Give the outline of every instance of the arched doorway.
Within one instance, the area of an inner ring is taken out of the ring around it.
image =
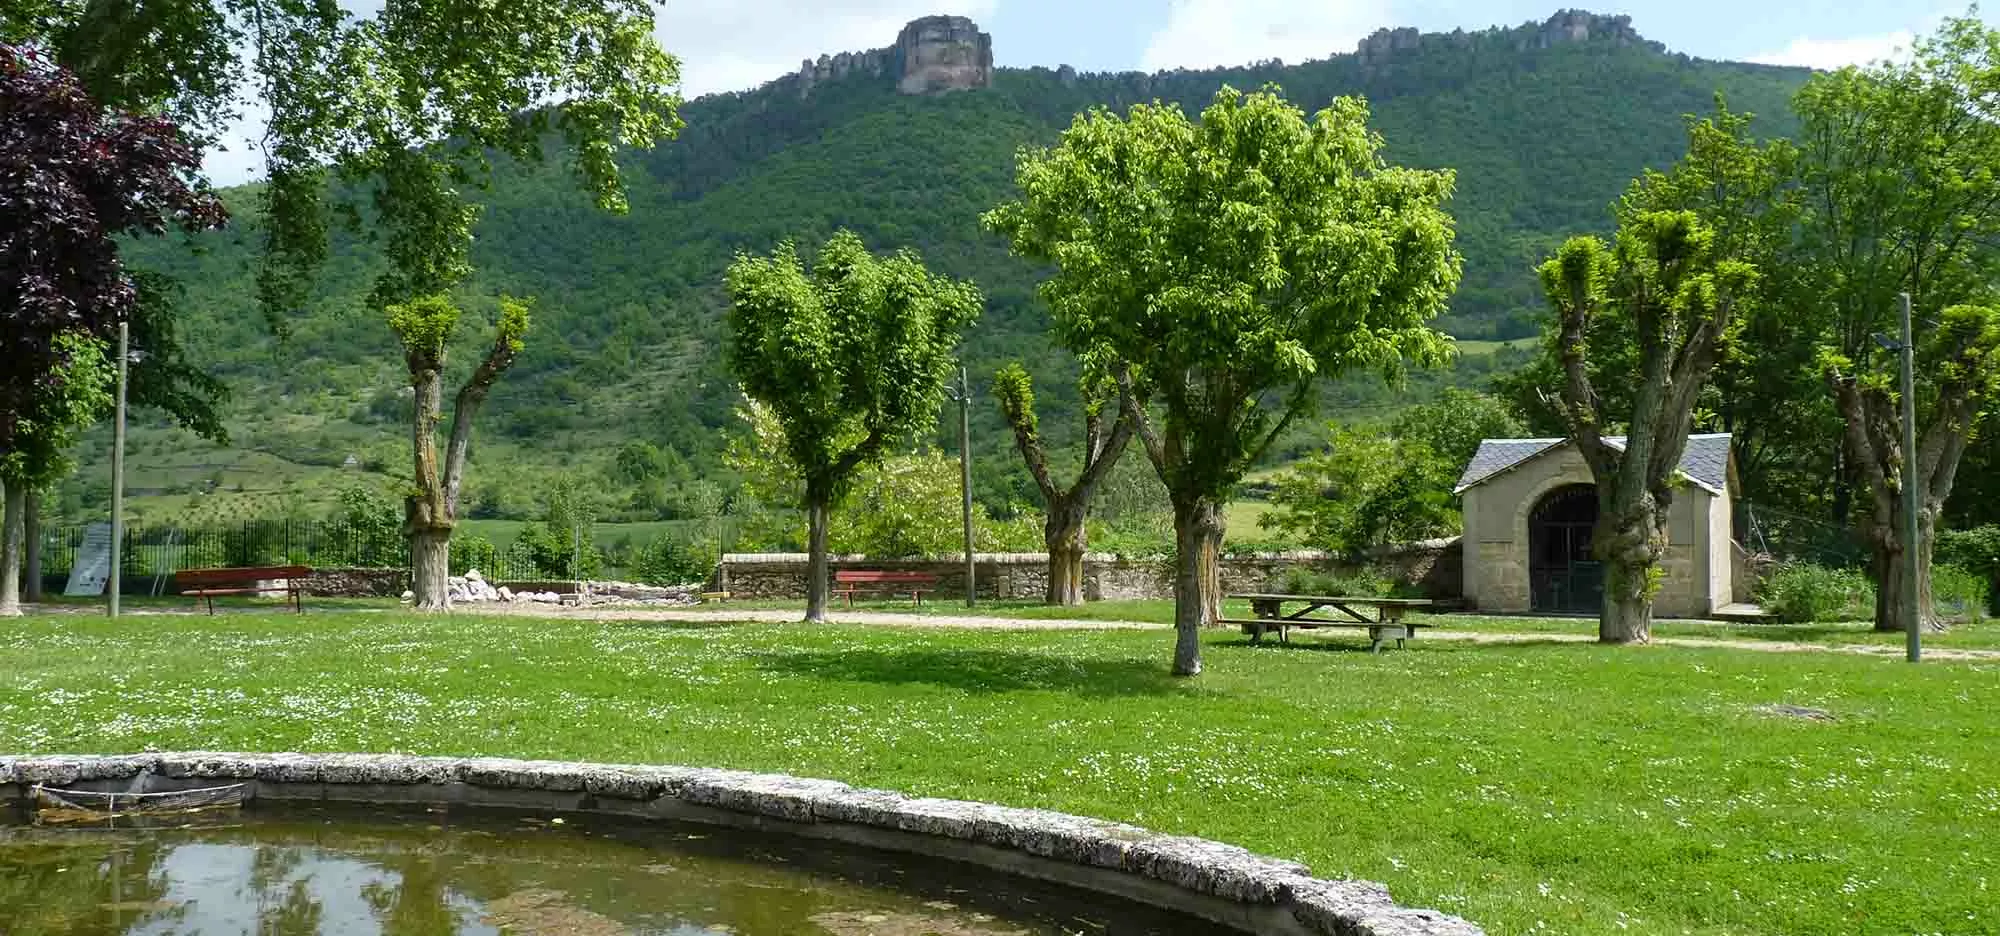
[[[1597,493],[1591,484],[1575,484],[1557,488],[1544,495],[1530,513],[1528,523],[1531,609],[1540,612],[1591,613],[1601,609],[1604,577],[1603,565],[1592,556],[1592,539],[1599,512]]]

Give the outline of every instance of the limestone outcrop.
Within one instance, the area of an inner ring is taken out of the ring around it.
[[[898,38],[900,65],[897,89],[906,94],[924,94],[989,87],[993,78],[993,50],[991,37],[968,18],[957,16],[930,16],[913,21],[905,26]]]
[[[1520,52],[1566,44],[1601,42],[1617,45],[1640,45],[1664,53],[1663,44],[1647,40],[1633,28],[1630,15],[1601,15],[1578,9],[1565,9],[1538,24],[1532,21],[1511,29],[1497,28],[1471,33],[1460,30],[1447,34],[1441,33],[1424,34],[1413,28],[1379,29],[1359,43],[1355,54],[1365,68],[1382,66],[1408,53],[1434,46],[1469,46],[1479,42],[1504,41]]]
[[[861,52],[842,52],[803,61],[799,70],[783,81],[793,82],[802,97],[819,84],[858,75],[893,78],[900,92],[915,95],[990,87],[994,76],[992,37],[967,17],[937,15],[914,19],[902,29],[894,46]]]

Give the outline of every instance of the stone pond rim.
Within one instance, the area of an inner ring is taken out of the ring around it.
[[[22,804],[35,784],[106,791],[145,792],[192,788],[222,781],[249,783],[252,800],[445,805],[582,813],[752,828],[914,855],[950,859],[1193,915],[1248,933],[1326,936],[1482,936],[1482,928],[1438,911],[1399,907],[1380,883],[1313,879],[1303,866],[1208,840],[1155,833],[1129,825],[1052,812],[961,801],[913,797],[826,780],[703,768],[398,755],[180,752],[127,755],[0,756],[0,805]]]

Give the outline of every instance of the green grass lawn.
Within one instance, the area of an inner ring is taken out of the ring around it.
[[[1759,934],[1992,932],[2000,875],[2000,666],[1978,661],[1919,666],[1842,654],[1771,654],[1722,649],[1432,642],[1374,657],[1349,640],[1251,648],[1228,632],[1207,636],[1205,675],[1190,681],[1166,676],[1167,635],[1152,631],[1044,632],[760,625],[725,626],[466,616],[422,618],[393,613],[359,614],[27,618],[0,626],[0,749],[31,752],[161,749],[356,750],[698,764],[797,773],[910,792],[1060,809],[1221,839],[1309,863],[1318,874],[1386,880],[1401,900],[1462,913],[1497,933]],[[1809,721],[1760,711],[1771,703],[1824,708],[1835,720]]]

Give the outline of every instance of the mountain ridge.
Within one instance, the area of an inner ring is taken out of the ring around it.
[[[1533,334],[1540,312],[1531,266],[1569,234],[1609,228],[1608,204],[1641,169],[1669,164],[1684,146],[1683,114],[1706,111],[1720,89],[1736,108],[1767,114],[1762,133],[1789,133],[1784,105],[1806,70],[1692,59],[1644,39],[1623,19],[1567,10],[1543,22],[1463,34],[1380,30],[1351,52],[1291,65],[1273,61],[1194,71],[1083,73],[1045,66],[989,69],[986,85],[943,93],[901,93],[902,72],[850,68],[800,91],[796,72],[752,90],[702,96],[684,106],[687,128],[678,140],[623,157],[633,212],[622,218],[595,213],[556,162],[500,167],[472,251],[479,272],[463,291],[474,314],[489,312],[498,292],[539,297],[537,324],[515,370],[500,382],[481,418],[467,491],[480,514],[534,517],[547,474],[569,470],[598,482],[618,445],[635,438],[673,449],[701,475],[718,475],[722,433],[733,424],[734,388],[719,358],[723,268],[737,251],[763,252],[787,237],[813,247],[838,227],[854,228],[876,249],[914,246],[934,269],[979,283],[989,302],[967,343],[967,364],[982,378],[1006,359],[1023,358],[1037,375],[1047,433],[1059,448],[1074,431],[1073,363],[1050,345],[1034,288],[1042,273],[978,227],[978,214],[1011,194],[1015,151],[1052,143],[1078,111],[1163,99],[1197,111],[1219,87],[1281,86],[1296,105],[1316,110],[1341,93],[1367,96],[1392,162],[1459,172],[1452,208],[1467,261],[1465,283],[1441,325],[1461,338],[1503,340]],[[267,465],[211,486],[226,455],[153,427],[137,429],[138,459],[202,467],[158,469],[163,511],[195,506],[203,489],[300,490],[319,501],[350,453],[377,482],[408,471],[407,424],[393,339],[364,299],[377,262],[361,240],[342,235],[312,306],[294,318],[287,343],[265,331],[250,288],[259,229],[253,218],[198,241],[201,253],[159,240],[134,246],[133,257],[186,283],[191,355],[237,388],[230,420],[238,452],[264,452],[300,465],[313,483],[276,477]],[[995,509],[1033,499],[994,407],[974,408],[979,493]],[[1353,380],[1328,391],[1334,416],[1398,400],[1374,382]],[[1498,362],[1473,355],[1454,372],[1416,375],[1415,398],[1429,385],[1472,382]],[[960,40],[977,72],[981,42]],[[72,503],[96,499],[79,484]],[[486,339],[467,328],[466,348]],[[242,205],[250,188],[227,193]]]

